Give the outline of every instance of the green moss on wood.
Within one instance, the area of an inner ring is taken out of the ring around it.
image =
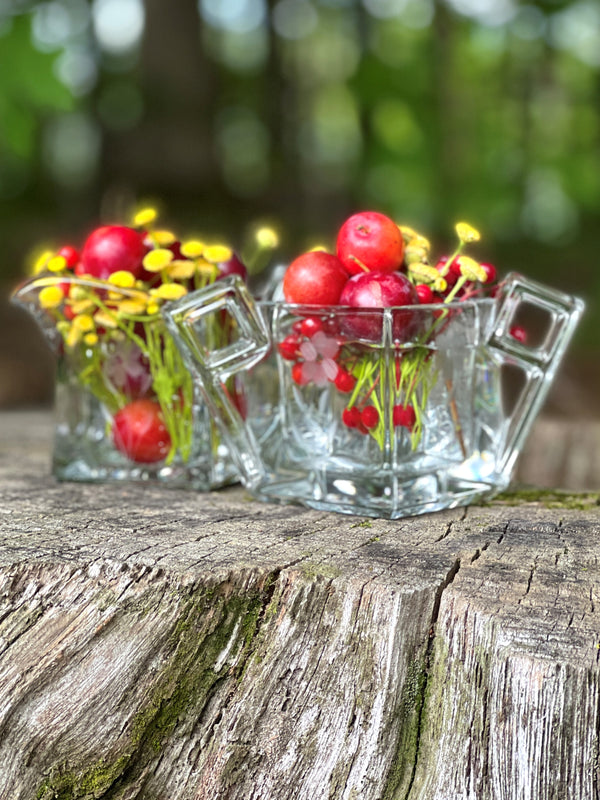
[[[302,562],[300,566],[301,571],[304,577],[310,581],[316,580],[320,578],[327,580],[333,580],[341,575],[341,570],[335,566],[322,563],[318,563],[311,561],[306,562]]]
[[[79,774],[64,765],[57,767],[49,777],[40,786],[35,796],[36,800],[73,800],[73,798],[100,798],[104,793],[122,773],[129,760],[128,756],[122,756],[112,764],[108,764],[102,759],[85,771]]]
[[[405,798],[409,790],[417,758],[419,741],[422,727],[422,718],[427,682],[427,656],[425,652],[421,657],[409,663],[400,701],[398,712],[393,723],[398,726],[396,751],[382,796],[382,800],[397,800],[401,798]]]
[[[251,646],[263,603],[260,594],[226,597],[211,590],[204,590],[193,596],[187,604],[171,637],[172,654],[167,668],[163,670],[147,706],[135,716],[132,732],[132,741],[159,753],[165,739],[171,735],[181,718],[186,716],[190,708],[194,708],[196,717],[202,711],[218,684],[231,675],[225,664],[216,672],[215,667],[220,655],[229,647],[228,660],[235,658],[234,674],[243,668],[245,653]]]
[[[144,705],[131,720],[128,743],[121,746],[119,757],[112,763],[105,756],[90,767],[77,769],[59,766],[40,785],[35,796],[36,800],[94,800],[105,797],[120,785],[133,784],[144,768],[156,758],[176,729],[180,735],[186,735],[184,720],[197,720],[220,682],[240,677],[253,646],[262,613],[269,598],[272,579],[253,592],[236,595],[229,584],[194,590],[186,600],[165,649],[166,655],[162,669]],[[220,658],[227,648],[227,657],[220,669],[216,668]]]
[[[577,493],[559,490],[518,487],[504,492],[491,501],[491,505],[501,504],[506,505],[519,505],[527,503],[538,503],[547,508],[555,509],[590,510],[600,506],[600,493],[595,492]]]

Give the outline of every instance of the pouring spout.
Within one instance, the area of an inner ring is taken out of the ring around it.
[[[23,309],[33,317],[42,332],[48,344],[55,355],[60,353],[63,340],[60,330],[62,315],[58,310],[62,303],[65,295],[65,291],[58,278],[52,276],[32,277],[21,284],[12,293],[11,302]]]

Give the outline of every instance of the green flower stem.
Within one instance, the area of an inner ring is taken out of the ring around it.
[[[442,277],[446,276],[449,270],[451,265],[457,256],[458,257],[461,253],[465,242],[460,241],[459,244],[453,254],[447,260],[443,267],[439,272]]]
[[[451,291],[444,300],[445,304],[452,302],[452,301],[458,292],[467,281],[467,277],[462,274]]]
[[[166,332],[162,323],[146,325],[148,358],[153,379],[153,388],[156,393],[171,440],[171,447],[164,463],[171,464],[178,452],[185,461],[190,456],[193,429],[192,404],[185,401],[186,394],[189,398],[190,391],[184,392],[186,382],[191,383],[191,378],[185,369],[180,356],[172,339]]]
[[[80,370],[78,374],[78,380],[84,385],[113,413],[125,404],[126,400],[124,395],[118,391],[111,381],[104,375],[99,352],[96,348],[91,348],[92,356],[89,356],[90,348],[83,344],[79,344],[79,354],[83,361],[88,361],[87,365]]]
[[[378,424],[368,431],[383,451],[387,429],[389,426],[392,445],[396,434],[393,425],[389,424],[393,419],[393,409],[398,402],[415,409],[415,423],[411,436],[411,444],[413,451],[418,446],[422,433],[425,409],[431,389],[435,383],[437,376],[428,348],[422,345],[416,345],[409,350],[394,354],[393,358],[386,354],[367,354],[354,359],[351,368],[346,363],[346,369],[354,375],[356,383],[346,407],[357,405],[361,409],[368,401],[377,409],[379,416]],[[347,357],[352,358],[351,352]]]
[[[88,293],[88,300],[115,322],[116,329],[122,332],[140,351],[148,360],[153,389],[156,395],[171,442],[171,446],[164,463],[171,464],[178,453],[185,462],[189,458],[192,446],[193,424],[193,390],[190,376],[184,366],[175,344],[166,332],[161,318],[157,315],[120,315],[112,310],[95,293]],[[127,403],[126,397],[118,392],[106,376],[98,349],[93,348],[93,360],[79,374],[79,378],[113,413]],[[140,336],[133,330],[137,322],[143,324],[146,338]]]
[[[94,295],[88,298],[97,305],[97,307],[110,317],[124,334],[138,346],[144,355],[148,356],[146,345],[143,339],[133,332],[132,325],[128,326],[122,322],[121,318],[100,300],[100,298]]]

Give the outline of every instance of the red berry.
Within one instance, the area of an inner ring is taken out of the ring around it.
[[[79,263],[80,257],[78,251],[73,247],[69,245],[65,245],[58,250],[58,255],[65,259],[67,268],[72,269]]]
[[[372,314],[350,314],[344,317],[342,324],[345,333],[369,341],[377,341],[382,335],[382,318],[381,309],[392,307],[418,304],[418,296],[412,283],[401,273],[382,273],[370,272],[353,276],[346,284],[340,298],[340,304],[356,308],[375,309]],[[395,340],[404,340],[414,335],[416,325],[414,315],[409,309],[405,311],[395,311],[393,317],[393,335]]]
[[[149,399],[138,399],[125,406],[115,414],[113,422],[113,440],[115,447],[133,461],[141,463],[153,463],[163,460],[168,453],[171,446],[171,439],[165,426],[160,406],[156,401]]]
[[[336,305],[348,277],[348,273],[339,259],[332,255],[321,251],[313,251],[304,254],[295,259],[289,266],[286,271],[283,282],[283,290],[285,298],[288,303],[325,305]]]
[[[314,334],[323,329],[323,323],[321,319],[317,317],[308,317],[302,321],[300,325],[300,331],[302,335],[310,339]]]
[[[351,428],[355,428],[359,426],[361,422],[361,412],[356,406],[352,406],[343,410],[342,417],[342,421],[346,426]]]
[[[236,274],[240,276],[245,283],[248,277],[248,273],[246,267],[236,254],[234,253],[228,261],[218,263],[219,274],[218,274],[217,279],[223,278],[230,275]]]
[[[486,275],[486,279],[483,283],[489,284],[495,282],[497,278],[497,270],[491,263],[480,263],[480,267],[485,271]]]
[[[415,288],[418,298],[419,304],[430,304],[434,302],[434,296],[433,292],[430,287],[424,284],[418,284]]]
[[[523,344],[526,344],[528,339],[528,332],[524,327],[520,326],[514,326],[510,328],[510,335],[516,340]]]
[[[455,258],[445,272],[448,259],[448,256],[442,256],[438,261],[435,267],[440,273],[444,273],[444,277],[447,283],[448,289],[451,289],[456,283],[461,275],[459,263],[459,258]]]
[[[361,421],[364,426],[368,429],[372,429],[376,427],[379,421],[379,413],[377,409],[373,406],[366,406],[361,413]]]
[[[308,381],[303,374],[303,362],[298,362],[293,365],[291,371],[292,380],[297,384],[301,386],[306,385]]]
[[[404,241],[399,228],[390,218],[380,213],[367,211],[355,214],[345,221],[337,236],[337,256],[352,275],[373,271],[386,273],[396,271],[402,263],[404,252]]]
[[[284,359],[293,361],[298,357],[299,353],[298,346],[299,348],[299,342],[297,336],[293,335],[290,335],[286,337],[279,343],[278,348],[280,354]]]
[[[105,281],[112,273],[122,270],[132,272],[136,278],[140,278],[144,270],[142,260],[147,251],[143,235],[131,228],[123,226],[106,226],[97,229],[89,236],[84,245],[81,256],[81,260],[74,269],[77,275],[89,275]]]
[[[393,407],[393,425],[399,427],[405,427],[409,429],[412,429],[416,421],[416,415],[412,405],[403,406],[401,403]]]
[[[342,369],[341,368],[338,372],[334,382],[338,390],[343,393],[347,393],[352,391],[356,384],[356,380],[353,375]]]
[[[167,247],[173,254],[174,259],[181,260],[186,258],[181,251],[181,247],[182,243],[178,240],[177,240]],[[145,239],[145,243],[149,249],[153,247],[152,240],[149,238]]]

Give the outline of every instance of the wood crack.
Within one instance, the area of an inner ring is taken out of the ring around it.
[[[457,558],[448,571],[444,579],[436,590],[430,622],[428,639],[425,654],[423,675],[421,689],[418,696],[415,752],[409,780],[404,800],[409,800],[410,795],[415,781],[419,756],[421,738],[423,731],[425,699],[432,670],[433,653],[436,631],[436,624],[438,620],[442,594],[455,579],[461,567],[461,560]]]

